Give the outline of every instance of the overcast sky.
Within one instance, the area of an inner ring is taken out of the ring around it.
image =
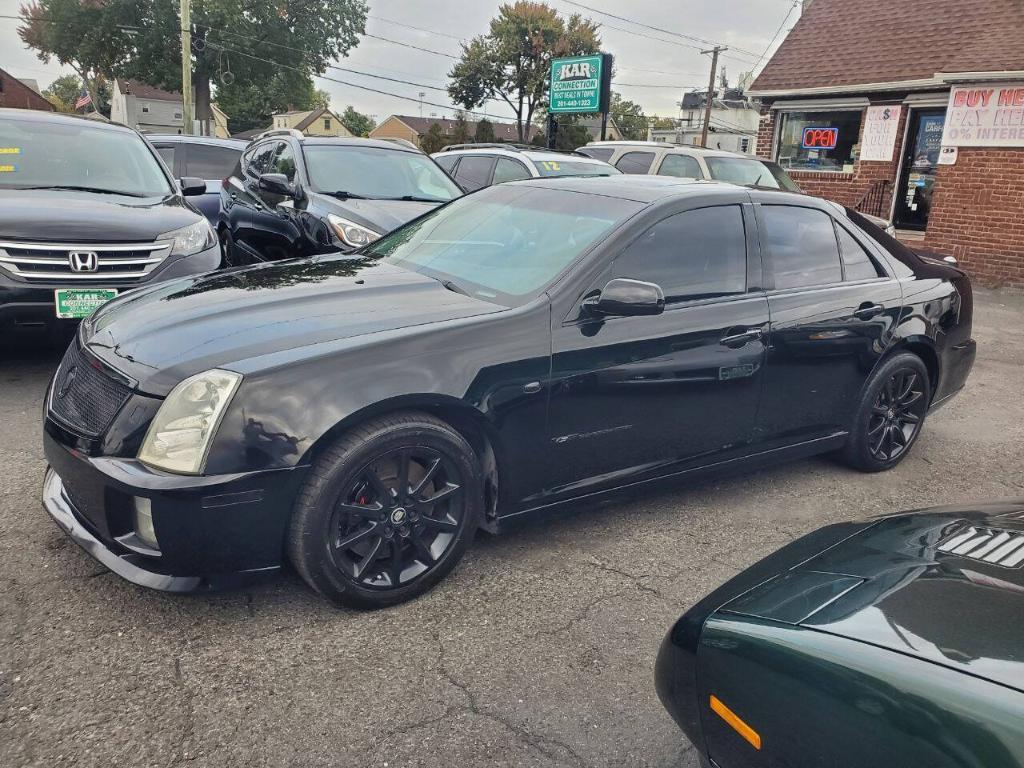
[[[458,56],[459,40],[483,33],[500,3],[496,0],[369,0],[370,12],[366,32],[401,43],[395,44],[368,37],[336,65],[418,84],[412,85],[330,69],[324,77],[390,92],[406,99],[374,93],[319,77],[316,84],[331,94],[333,107],[340,112],[348,103],[380,120],[391,114],[420,115],[419,92],[424,91],[424,103],[423,115],[451,116],[454,108],[443,89],[454,59],[417,50],[413,46]],[[731,47],[721,60],[733,84],[741,72],[751,69],[789,13],[789,17],[772,46],[773,51],[799,17],[792,0],[677,0],[632,0],[629,4],[607,0],[580,0],[584,5],[654,27]],[[682,91],[706,86],[711,57],[702,55],[697,48],[710,46],[576,7],[563,0],[548,0],[549,4],[565,15],[576,11],[600,23],[603,50],[615,55],[616,76],[612,86],[626,98],[640,104],[648,115],[676,116]],[[0,67],[17,77],[36,78],[43,89],[56,77],[69,71],[52,62],[46,65],[17,37],[15,20],[0,18]],[[499,101],[488,104],[486,114],[499,119],[511,116],[510,108]],[[0,0],[0,14],[16,15],[22,0]],[[235,72],[244,69],[245,59],[229,62]],[[433,32],[420,31],[392,23],[399,22]]]

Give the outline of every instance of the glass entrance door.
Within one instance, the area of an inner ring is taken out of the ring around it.
[[[904,151],[901,175],[897,189],[894,222],[897,228],[925,230],[930,210],[945,119],[945,109],[933,110],[916,110],[911,113],[911,122]]]

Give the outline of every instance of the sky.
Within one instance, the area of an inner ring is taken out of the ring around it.
[[[640,105],[647,115],[677,116],[682,92],[707,86],[711,58],[699,51],[717,44],[730,47],[720,59],[733,85],[741,73],[753,69],[767,47],[767,60],[800,15],[792,0],[631,0],[630,4],[608,0],[578,0],[592,11],[564,0],[547,0],[563,16],[576,12],[599,23],[603,50],[615,56],[614,90]],[[421,115],[420,96],[424,116],[450,117],[456,111],[444,89],[455,58],[460,53],[460,42],[487,31],[488,23],[501,3],[497,0],[369,0],[368,35],[336,66],[404,81],[396,82],[330,68],[316,83],[330,94],[332,107],[340,113],[348,104],[380,121],[392,114]],[[36,79],[42,88],[71,69],[40,61],[33,50],[25,48],[16,32],[18,21],[0,17],[0,66],[16,77]],[[511,119],[511,109],[500,100],[477,110],[494,119]],[[23,0],[0,0],[0,15],[16,15]],[[228,62],[235,72],[245,69],[245,59]],[[374,93],[354,86],[364,86],[396,95]]]

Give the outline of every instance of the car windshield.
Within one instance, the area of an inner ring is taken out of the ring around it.
[[[559,158],[552,160],[536,160],[532,162],[542,177],[568,176],[599,176],[620,175],[621,171],[614,167],[606,164]]]
[[[638,202],[563,190],[548,189],[513,183],[493,186],[451,203],[379,240],[367,249],[366,253],[442,281],[451,289],[506,306],[517,306],[537,296],[592,245],[643,206]]]
[[[705,157],[710,174],[713,179],[734,183],[740,185],[767,188],[782,189],[799,193],[799,188],[780,167],[772,163],[767,163],[756,158],[724,157]]]
[[[463,194],[458,186],[427,156],[408,151],[378,147],[324,144],[304,146],[303,151],[313,190],[324,193],[344,192],[370,199],[406,199],[448,201]]]
[[[0,123],[0,189],[65,189],[142,198],[168,196],[174,191],[157,158],[138,134],[131,131],[100,126],[82,119],[51,121],[5,117]]]

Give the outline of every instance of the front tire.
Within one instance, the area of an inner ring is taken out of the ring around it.
[[[425,413],[409,412],[377,418],[344,434],[318,458],[296,502],[288,538],[288,555],[296,570],[311,587],[338,604],[360,609],[382,608],[410,600],[428,591],[453,569],[468,548],[481,518],[483,503],[481,472],[475,452],[466,440],[446,423]]]
[[[920,358],[910,352],[901,352],[884,362],[868,381],[857,412],[852,432],[843,451],[843,460],[851,466],[865,472],[884,471],[896,466],[907,455],[919,436],[931,401],[931,387],[928,372]]]

